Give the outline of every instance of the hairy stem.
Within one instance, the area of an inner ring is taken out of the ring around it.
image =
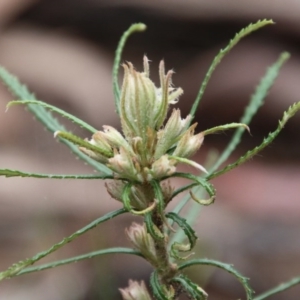
[[[176,275],[178,271],[177,264],[171,262],[170,259],[167,247],[167,239],[165,238],[163,239],[154,239],[156,254],[159,267],[157,269],[159,277],[161,284],[168,286],[170,285],[170,280]],[[164,232],[165,227],[163,218],[162,217],[157,209],[152,213],[152,218],[153,224],[157,226],[158,229],[162,232]],[[172,283],[172,286],[175,292],[175,296],[180,294],[180,285]]]

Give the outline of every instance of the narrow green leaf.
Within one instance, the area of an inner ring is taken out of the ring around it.
[[[192,205],[187,211],[187,215],[185,217],[187,221],[189,224],[193,224],[199,217],[200,210],[202,209],[202,206],[196,205],[195,206],[193,202]],[[175,207],[172,212],[178,214],[179,214],[187,203],[191,200],[191,196],[188,192],[179,202]],[[196,183],[193,183],[182,187],[188,190],[193,189],[191,188],[196,187],[195,192],[196,193],[198,198],[203,198],[205,193],[203,188]],[[183,241],[184,237],[184,235],[182,231],[177,231],[172,237],[170,240],[171,245],[172,244],[176,241]],[[176,195],[173,195],[178,192],[179,189],[172,194],[172,197]],[[202,191],[201,195],[199,195],[199,191]],[[171,226],[173,226],[173,223],[171,223]]]
[[[130,197],[131,187],[134,185],[130,182],[128,182],[124,187],[124,189],[122,193],[122,200],[124,207],[127,211],[132,212],[133,208],[132,209],[130,201]]]
[[[275,81],[283,64],[290,58],[290,54],[286,52],[283,52],[275,63],[268,68],[265,74],[256,88],[254,93],[251,97],[250,101],[248,105],[245,109],[244,113],[240,121],[242,123],[249,125],[253,117],[257,112],[259,108],[264,104],[264,100]],[[224,163],[235,149],[240,142],[243,134],[245,130],[244,128],[238,128],[233,135],[231,140],[226,148],[220,156],[209,172],[212,173],[218,169],[222,163]]]
[[[201,288],[196,284],[191,281],[188,277],[182,274],[172,279],[172,281],[179,282],[183,288],[191,298],[191,299],[200,300],[206,300],[208,296],[208,294]]]
[[[243,276],[229,264],[226,264],[218,261],[207,259],[195,259],[184,263],[179,266],[178,270],[182,270],[188,267],[198,265],[207,265],[216,267],[224,270],[236,277],[240,282],[243,286],[245,290],[247,296],[247,300],[253,300],[253,293],[254,293],[248,282],[250,280],[249,279]]]
[[[181,217],[177,214],[173,212],[168,212],[170,213],[166,214],[166,217],[171,219],[183,230],[187,237],[190,243],[190,246],[188,250],[187,251],[191,250],[195,245],[196,243],[197,237],[195,232],[190,226],[185,219]]]
[[[68,264],[91,258],[98,256],[110,254],[128,254],[143,257],[143,255],[138,251],[133,249],[120,247],[116,247],[114,248],[102,249],[85,254],[65,259],[33,267],[29,267],[24,269],[17,274],[17,276],[29,273],[31,273],[48,269]]]
[[[192,184],[188,184],[177,189],[173,192],[170,198],[172,199],[174,198],[181,193],[187,190],[189,190],[194,187],[198,186],[198,183],[190,183]],[[178,213],[180,212],[183,207],[184,207],[186,203],[191,197],[189,195],[186,200],[182,204],[182,200],[178,205],[178,208],[176,205],[176,211],[174,208],[173,212]]]
[[[111,175],[95,175],[77,174],[71,175],[73,174],[66,174],[68,175],[60,174],[49,174],[33,173],[25,172],[17,170],[5,169],[0,169],[0,176],[11,177],[25,177],[38,178],[59,179],[113,179],[115,178]]]
[[[131,188],[133,185],[133,183],[129,182],[124,186],[124,187],[122,195],[122,201],[125,209],[131,213],[137,215],[144,215],[147,213],[151,212],[156,206],[156,202],[154,202],[149,206],[146,208],[139,211],[132,208],[130,198]]]
[[[178,226],[182,229],[189,241],[188,245],[176,242],[173,243],[171,247],[172,253],[176,259],[185,259],[185,257],[182,257],[178,255],[178,251],[180,251],[184,252],[192,250],[196,243],[197,237],[195,232],[187,222],[186,219],[185,219],[181,217],[177,214],[173,212],[169,212],[165,217],[169,218],[179,225]]]
[[[196,203],[191,203],[190,207],[187,211],[185,217],[185,218],[190,225],[194,224],[195,220],[199,219],[200,211],[201,211],[203,207],[195,204],[198,204]],[[206,169],[210,170],[211,166],[214,164],[218,157],[218,154],[216,150],[210,150],[206,158],[204,165]],[[205,191],[202,187],[194,183],[184,187],[186,189],[191,189],[191,190],[195,196],[196,195],[198,199],[203,199]],[[191,198],[191,194],[186,194],[178,203],[173,210],[174,213],[180,214],[181,211]],[[172,240],[182,241],[183,237],[182,231],[178,231],[173,237]],[[179,190],[175,190],[172,196],[173,197],[176,192],[180,192]]]
[[[34,95],[29,92],[26,86],[20,83],[18,79],[1,66],[0,69],[0,78],[14,96],[23,100],[37,100]],[[28,104],[27,107],[30,112],[35,116],[37,120],[43,124],[49,131],[53,133],[59,130],[62,131],[66,131],[65,127],[58,122],[52,115],[51,113],[47,111],[44,107],[31,104]],[[104,165],[92,159],[80,151],[77,146],[66,140],[59,140],[63,143],[69,147],[74,154],[100,172],[104,175],[111,175],[112,171]]]
[[[288,282],[282,283],[275,287],[267,291],[262,294],[255,297],[254,300],[263,300],[268,298],[274,295],[282,292],[296,285],[300,284],[300,277],[296,277],[289,281]]]
[[[170,198],[172,199],[178,195],[179,194],[187,190],[189,190],[195,187],[197,187],[192,191],[197,195],[198,199],[199,197],[203,197],[203,190],[201,186],[200,187],[197,183],[193,183],[181,187],[174,191],[171,196]],[[210,150],[207,156],[206,162],[204,164],[206,170],[207,168],[209,171],[214,164],[217,159],[218,155],[215,150]],[[191,199],[190,194],[186,194],[178,203],[173,210],[173,212],[179,214],[180,212],[183,208],[188,202]],[[191,212],[194,216],[190,216],[190,213],[188,215],[191,217],[186,218],[191,225],[198,214],[198,210],[200,209],[199,205],[197,209],[193,209]],[[198,194],[201,193],[201,195]]]
[[[249,133],[250,131],[249,127],[245,124],[241,123],[229,123],[231,124],[222,125],[211,128],[204,131],[203,132],[204,135],[213,134],[217,132],[226,130],[236,128],[240,128],[247,129]]]
[[[255,92],[251,97],[250,101],[244,112],[243,116],[240,120],[240,123],[246,124],[250,124],[251,120],[258,110],[263,104],[264,100],[277,77],[282,66],[287,61],[290,56],[288,52],[283,52],[279,57],[275,63],[268,68],[265,74],[256,88]],[[245,128],[237,128],[231,140],[226,148],[211,168],[208,168],[210,175],[221,166],[220,165],[226,161],[233,151],[234,151],[241,140],[241,137],[245,130]],[[197,184],[193,183],[180,188],[179,188],[173,192],[171,199],[178,195],[178,194],[190,189]],[[190,198],[187,194],[183,200],[179,203],[174,212],[179,213],[189,200]],[[207,176],[208,180],[213,177]],[[195,212],[195,208],[194,210],[191,212]]]
[[[300,102],[297,102],[290,106],[286,112],[284,112],[283,117],[281,121],[279,121],[279,126],[282,130],[283,128],[289,119],[293,117],[300,109]]]
[[[192,166],[200,171],[205,173],[208,174],[207,170],[201,165],[192,160],[185,158],[180,157],[171,155],[169,155],[169,158],[172,159],[176,160],[178,162],[186,164]]]
[[[155,180],[153,180],[150,182],[154,190],[154,192],[157,202],[157,207],[158,211],[162,218],[164,218],[164,212],[165,206],[164,199],[161,187],[159,182]]]
[[[112,176],[112,171],[105,165],[101,163],[96,161],[85,154],[79,150],[77,146],[70,142],[64,139],[59,139],[59,141],[69,147],[74,154],[82,160],[91,166],[98,172],[100,172],[101,175],[106,176]]]
[[[61,242],[55,244],[48,249],[39,253],[32,257],[14,264],[9,268],[7,270],[0,273],[0,281],[6,278],[10,278],[17,275],[19,273],[24,269],[29,266],[48,255],[56,251],[61,248],[65,245],[71,242],[83,234],[102,223],[111,219],[117,216],[126,212],[126,209],[118,209],[120,210],[113,211],[95,220],[81,229],[72,234],[68,237],[64,238]]]
[[[142,23],[138,23],[131,25],[128,30],[124,32],[120,40],[116,50],[114,62],[113,67],[113,89],[115,101],[115,105],[117,113],[120,114],[120,90],[118,82],[118,78],[120,65],[121,58],[123,50],[128,38],[135,32],[141,32],[145,30],[146,30],[146,25]]]
[[[147,232],[151,235],[154,240],[160,240],[164,239],[165,236],[164,235],[159,229],[153,222],[152,220],[152,216],[151,212],[149,212],[144,215],[144,222],[146,226],[147,230]]]
[[[56,138],[57,136],[59,137],[66,140],[71,142],[74,144],[85,148],[101,155],[107,158],[109,158],[113,157],[113,153],[112,150],[108,150],[94,145],[84,140],[79,137],[68,132],[58,131],[56,131],[54,135]]]
[[[207,180],[210,180],[225,173],[242,164],[246,162],[258,153],[260,152],[274,140],[281,131],[289,119],[294,116],[297,111],[300,110],[300,102],[297,102],[290,106],[286,112],[285,111],[282,118],[279,122],[279,124],[276,130],[272,132],[265,138],[261,144],[253,149],[248,151],[248,152],[233,163],[228,165],[221,170],[214,173],[206,177]]]
[[[207,85],[211,77],[213,72],[217,66],[228,52],[244,37],[256,30],[260,28],[270,24],[274,24],[275,23],[271,20],[259,20],[259,21],[253,24],[251,24],[244,28],[238,33],[235,36],[224,49],[221,49],[220,51],[214,59],[204,78],[197,96],[191,109],[190,114],[192,117],[190,122],[192,121],[194,117]]]
[[[157,204],[157,211],[163,222],[171,231],[173,230],[172,228],[167,221],[165,215],[165,205],[166,207],[165,201],[160,183],[160,182],[156,180],[153,180],[149,183],[152,185],[154,192],[155,196],[155,200]]]
[[[46,103],[39,100],[38,101],[34,100],[17,100],[15,101],[10,101],[7,105],[7,109],[12,106],[15,105],[21,104],[26,105],[30,104],[43,106],[44,107],[61,115],[61,116],[66,118],[70,120],[74,123],[87,130],[93,133],[97,132],[97,129],[96,129],[87,123],[71,114],[64,111],[52,105]]]
[[[150,285],[152,289],[153,294],[156,300],[171,300],[175,298],[171,295],[167,295],[170,294],[167,289],[165,285],[162,285],[159,281],[158,275],[157,271],[155,271],[151,274],[150,279]]]
[[[195,194],[191,191],[190,194],[193,200],[202,205],[209,205],[213,203],[215,199],[216,192],[214,186],[205,179],[188,173],[182,173],[176,172],[170,176],[168,177],[177,177],[189,179],[195,182],[198,186],[202,186],[206,191],[210,197],[209,199],[198,199]],[[191,185],[189,186],[185,186],[184,188],[195,186],[196,185]]]

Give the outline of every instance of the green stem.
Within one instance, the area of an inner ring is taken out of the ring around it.
[[[168,252],[166,239],[154,239],[156,254],[157,259],[159,266],[158,270],[157,270],[159,274],[159,277],[163,284],[167,284],[167,282],[175,276],[177,272],[177,265],[170,262],[170,258]],[[159,213],[157,209],[155,209],[152,214],[152,221],[157,227],[161,232],[164,232],[164,225],[163,220]]]
[[[149,201],[153,201],[153,196],[156,203],[157,201],[157,205],[150,215],[149,213],[147,216],[151,217],[149,227],[156,227],[161,234],[152,234],[149,231],[152,237],[154,242],[156,255],[157,267],[156,267],[159,279],[162,284],[166,284],[176,275],[177,271],[177,265],[171,262],[168,250],[168,241],[165,234],[165,226],[168,225],[165,215],[165,210],[166,200],[163,195],[161,186],[159,182],[154,180],[149,184],[145,185],[145,188],[148,188],[149,190],[146,194],[150,196]]]

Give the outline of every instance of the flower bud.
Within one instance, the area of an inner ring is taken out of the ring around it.
[[[101,136],[101,138],[107,141],[112,148],[116,148],[119,149],[122,147],[127,150],[127,151],[132,152],[132,151],[129,145],[125,139],[120,132],[111,126],[105,125],[103,127],[104,130],[101,132],[99,132]]]
[[[165,200],[166,204],[170,201],[171,197],[172,196],[174,191],[174,187],[171,183],[170,180],[169,180],[162,182],[161,185],[163,196],[163,197]]]
[[[116,180],[114,180],[108,183],[105,183],[105,186],[107,191],[111,197],[118,201],[122,202],[122,194],[124,190],[124,188],[126,184],[122,181]]]
[[[98,162],[106,164],[108,162],[108,158],[103,155],[102,155],[91,150],[84,147],[79,147],[79,150],[88,156],[96,161],[98,161]]]
[[[152,166],[151,170],[149,170],[150,175],[152,178],[159,179],[163,177],[171,175],[176,171],[176,166],[175,168],[176,162],[176,161],[172,159],[169,159],[168,155],[164,155],[162,156],[152,164]]]
[[[91,142],[89,143],[102,149],[103,149],[108,152],[112,152],[112,149],[108,142],[103,138],[100,131],[98,131],[92,135],[92,139],[88,142]]]
[[[169,71],[165,76],[164,69],[164,65],[163,60],[160,64],[159,72],[161,87],[157,89],[154,84],[149,78],[149,65],[147,57],[144,57],[144,72],[142,73],[135,71],[132,64],[123,65],[125,73],[121,93],[120,104],[121,120],[123,131],[128,140],[136,136],[140,137],[146,142],[146,138],[147,128],[157,129],[161,127],[166,117],[169,104],[172,103],[176,103],[177,98],[183,93],[182,89],[177,89],[170,87],[171,81],[172,71]]]
[[[125,149],[121,147],[119,152],[115,153],[114,157],[110,158],[107,165],[111,170],[117,173],[119,177],[122,177],[130,179],[134,181],[141,181],[140,175],[137,171],[133,162],[133,158],[131,154]]]
[[[189,124],[191,117],[189,114],[185,119],[181,119],[180,110],[178,109],[173,109],[173,111],[164,128],[158,132],[158,140],[156,148],[154,157],[157,158],[161,157],[164,154],[177,142],[181,134],[186,130],[189,125]]]
[[[185,119],[181,117],[180,109],[174,109],[169,119],[166,121],[169,105],[177,103],[178,98],[184,91],[180,88],[172,88],[172,69],[165,73],[164,61],[160,61],[159,68],[160,88],[156,87],[149,77],[149,63],[147,57],[144,57],[144,72],[137,72],[131,63],[124,64],[124,78],[120,98],[120,115],[123,135],[111,126],[103,126],[104,130],[96,132],[89,143],[93,146],[78,145],[85,146],[80,148],[85,154],[102,163],[112,170],[116,178],[127,180],[137,183],[145,183],[154,179],[159,180],[176,172],[176,164],[181,163],[186,163],[194,166],[205,172],[202,166],[187,159],[200,148],[207,131],[194,135],[196,124],[190,126],[192,116],[188,115]],[[146,197],[140,196],[144,193],[137,189],[132,189],[130,199],[132,207],[139,210],[147,209],[152,202]],[[119,201],[122,197],[122,191],[116,186],[108,185],[107,189],[111,196]],[[166,194],[170,194],[170,190],[166,190]],[[97,152],[98,147],[101,151]]]
[[[121,98],[120,102],[121,106],[121,121],[124,133],[129,138],[136,136],[144,138],[148,126],[153,128],[153,116],[151,113],[153,110],[154,104],[156,101],[156,89],[154,84],[148,77],[146,72],[142,73],[136,71],[131,63],[127,65],[123,65],[125,74],[121,94]]]
[[[141,281],[140,283],[136,281],[129,280],[129,285],[127,288],[123,289],[119,289],[122,295],[123,300],[151,300],[151,298],[144,282],[145,281]]]
[[[175,150],[173,154],[171,155],[184,158],[188,158],[192,156],[201,146],[203,142],[204,138],[203,132],[196,135],[194,135],[194,130],[197,124],[195,123],[186,131],[179,141]]]
[[[135,248],[141,252],[146,259],[150,263],[155,266],[156,264],[157,259],[156,258],[156,254],[154,242],[151,236],[147,231],[145,225],[141,225],[133,222],[129,229],[126,229],[125,232],[130,241],[132,242]]]

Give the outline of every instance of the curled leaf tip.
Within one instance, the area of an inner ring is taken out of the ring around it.
[[[142,23],[138,23],[131,25],[136,27],[134,28],[139,31],[145,31],[147,28],[146,24]]]
[[[201,165],[193,161],[192,161],[190,165],[207,174],[209,174],[207,170]]]
[[[200,199],[191,191],[189,192],[192,199],[198,203],[202,205],[207,206],[213,203],[214,203],[215,199],[215,196],[210,197],[212,198],[206,199]]]
[[[250,135],[251,135],[250,127],[249,126],[245,124],[241,124],[241,126],[247,130]]]
[[[131,208],[130,212],[136,215],[145,215],[145,214],[150,212],[153,211],[153,210],[156,206],[156,201],[154,201],[150,206],[140,211],[139,211],[132,209]]]
[[[14,100],[12,101],[10,101],[7,103],[5,112],[7,112],[10,107],[15,104],[16,101]]]
[[[165,218],[164,223],[169,230],[174,233],[176,233],[176,229],[174,228],[168,223],[166,219]]]
[[[55,131],[54,134],[54,138],[55,138],[61,134],[61,131]]]
[[[169,155],[169,158],[172,159],[176,160],[177,162],[184,163],[190,165],[203,172],[207,174],[208,174],[208,172],[203,166],[196,162],[189,159],[184,158],[171,155]]]
[[[288,52],[286,51],[282,53],[282,58],[285,59],[286,59],[290,58],[291,54]]]

